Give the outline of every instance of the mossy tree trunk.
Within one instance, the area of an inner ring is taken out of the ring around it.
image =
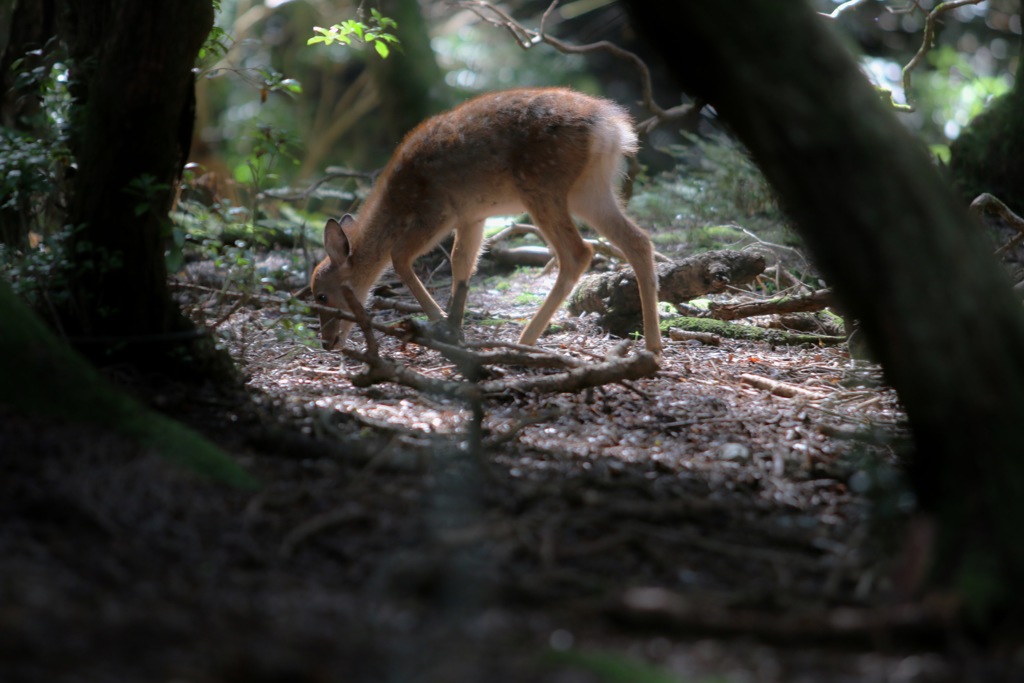
[[[931,163],[922,146],[906,132],[868,84],[827,23],[805,3],[768,0],[674,3],[626,0],[638,29],[659,47],[688,93],[707,99],[746,144],[787,207],[820,266],[848,310],[857,319],[907,409],[916,445],[910,473],[922,507],[939,525],[932,585],[955,588],[977,614],[992,617],[998,608],[1024,614],[1024,598],[1014,583],[1024,574],[1024,548],[1018,533],[1024,522],[1024,354],[1024,317],[982,234]]]
[[[122,361],[166,369],[171,359],[189,355],[194,330],[169,295],[164,253],[169,211],[189,146],[194,113],[194,86],[192,70],[197,53],[213,24],[212,0],[178,0],[174,2],[136,2],[132,0],[99,0],[90,3],[60,0],[59,33],[70,55],[73,104],[71,146],[79,170],[72,180],[67,222],[75,228],[67,277],[69,301],[61,310],[61,326],[72,342],[94,359]]]
[[[966,201],[971,201],[980,194],[987,193],[995,195],[1019,215],[1024,215],[1024,83],[1018,68],[1018,77],[1012,90],[992,102],[984,112],[971,121],[951,147],[950,170],[957,188]],[[1024,64],[1024,37],[1021,38],[1019,64]]]

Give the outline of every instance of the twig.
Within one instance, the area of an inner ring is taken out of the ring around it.
[[[740,380],[757,388],[770,392],[771,394],[789,398],[801,397],[814,400],[826,398],[825,396],[798,386],[773,380],[759,375],[747,374],[745,373],[738,376]]]
[[[490,450],[515,439],[524,428],[537,424],[548,422],[558,417],[558,411],[547,410],[528,416],[520,416],[510,428],[499,435],[495,435],[485,441],[483,445],[486,449]]]
[[[896,105],[899,110],[911,112],[917,108],[910,101],[910,74],[917,67],[932,48],[935,36],[935,25],[941,15],[949,11],[967,5],[977,5],[983,0],[952,0],[939,4],[926,15],[924,30],[921,46],[909,62],[902,68],[902,86],[904,93],[905,105]]]
[[[566,54],[582,54],[597,51],[604,51],[631,63],[640,75],[643,106],[653,114],[652,118],[638,124],[637,128],[642,132],[648,133],[660,124],[677,121],[702,108],[703,103],[685,104],[666,109],[655,103],[650,71],[645,62],[636,54],[609,41],[600,41],[583,45],[571,45],[547,34],[545,27],[548,18],[559,2],[554,0],[543,14],[539,30],[528,29],[504,10],[489,2],[478,0],[466,0],[450,3],[472,12],[485,22],[499,28],[505,28],[513,37],[521,49],[526,50],[540,43],[545,43]]]

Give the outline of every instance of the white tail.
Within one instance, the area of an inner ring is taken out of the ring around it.
[[[662,350],[657,311],[657,284],[650,238],[624,214],[616,190],[623,155],[635,154],[638,143],[628,114],[615,103],[562,88],[507,90],[478,97],[424,122],[407,135],[376,182],[356,219],[329,220],[324,231],[325,258],[314,271],[311,286],[317,304],[347,310],[341,287],[349,286],[361,304],[389,262],[432,322],[446,317],[414,272],[413,262],[454,230],[455,240],[451,256],[453,280],[448,320],[461,327],[468,280],[474,272],[483,239],[484,220],[491,216],[527,211],[556,255],[559,273],[548,296],[520,336],[520,343],[534,344],[591,261],[593,249],[579,236],[572,215],[588,223],[624,253],[638,280],[647,349],[658,354]],[[326,348],[335,349],[346,340],[352,324],[321,309],[321,337]]]

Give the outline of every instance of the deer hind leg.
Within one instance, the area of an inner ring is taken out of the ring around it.
[[[451,255],[452,277],[452,292],[448,310],[448,319],[450,327],[454,330],[458,330],[462,327],[468,291],[468,282],[475,271],[482,244],[484,231],[484,221],[480,220],[456,226],[454,243]]]
[[[585,221],[622,251],[636,276],[640,296],[646,349],[656,354],[661,354],[662,346],[658,310],[658,286],[653,255],[653,247],[648,235],[625,215],[618,200],[607,180],[595,179],[592,183],[578,186],[571,199],[573,213]]]
[[[580,277],[589,268],[593,254],[593,248],[582,239],[563,199],[548,203],[525,202],[527,210],[540,229],[549,246],[555,253],[558,265],[558,272],[555,283],[542,304],[520,336],[519,343],[533,345],[546,329],[551,318],[565,300]]]

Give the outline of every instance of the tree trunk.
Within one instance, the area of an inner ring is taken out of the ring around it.
[[[6,282],[0,282],[0,343],[0,406],[14,410],[13,415],[27,416],[42,423],[51,420],[60,428],[64,422],[96,426],[124,435],[175,463],[213,480],[251,488],[256,485],[255,480],[224,452],[190,429],[164,416],[146,409],[132,398],[108,383],[96,370],[55,337],[13,292]],[[16,457],[15,453],[8,452],[1,455]]]
[[[921,505],[940,525],[932,582],[957,589],[972,610],[990,617],[998,604],[1020,612],[1024,599],[1013,583],[1024,574],[1024,548],[1018,533],[1024,522],[1024,449],[1020,435],[1024,405],[1024,316],[978,227],[936,171],[921,145],[902,128],[865,79],[824,20],[804,2],[737,0],[730,2],[659,3],[627,0],[636,25],[666,56],[685,90],[709,101],[749,148],[795,221],[817,261],[849,312],[856,317],[907,410],[917,447],[910,474]]]
[[[71,146],[79,170],[71,182],[68,223],[76,228],[71,243],[71,265],[66,275],[70,301],[61,313],[61,325],[74,344],[91,357],[160,367],[171,355],[181,355],[181,345],[197,336],[169,295],[164,253],[169,211],[191,137],[194,103],[193,65],[197,54],[213,23],[211,0],[179,0],[175,2],[140,2],[116,0],[88,3],[61,0],[60,32],[72,59],[73,120]]]
[[[983,113],[973,119],[951,146],[950,170],[957,188],[967,203],[982,193],[992,193],[1019,215],[1024,215],[1024,84],[1019,74],[1014,88],[991,103]],[[1024,37],[1021,38],[1019,64],[1024,63]]]

